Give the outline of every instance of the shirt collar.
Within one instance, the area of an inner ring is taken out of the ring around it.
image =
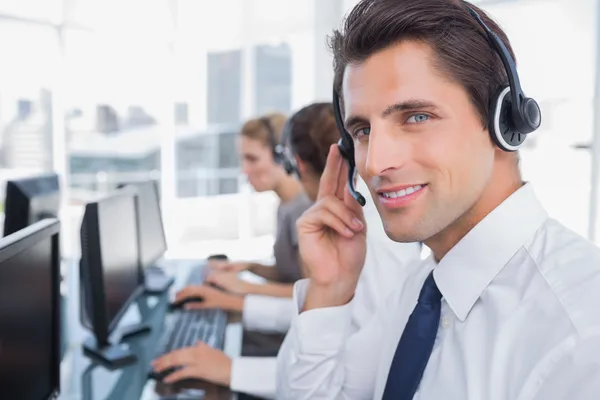
[[[489,284],[515,254],[534,234],[549,216],[539,202],[530,184],[525,184],[510,196],[482,220],[443,257],[434,270],[435,281],[442,294],[444,299],[455,314],[461,321],[465,320],[473,306]]]

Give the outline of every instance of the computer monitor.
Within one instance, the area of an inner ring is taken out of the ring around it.
[[[136,190],[138,195],[138,217],[140,232],[140,250],[141,264],[144,269],[145,290],[149,293],[157,294],[165,291],[174,283],[174,278],[168,275],[156,265],[157,261],[162,258],[167,248],[160,206],[158,188],[156,182],[151,180],[122,185]]]
[[[82,298],[82,321],[95,335],[84,343],[84,353],[90,357],[95,358],[112,368],[120,367],[135,361],[135,356],[126,348],[110,342],[109,338],[130,305],[141,293],[144,287],[141,273],[137,214],[137,196],[134,191],[123,189],[99,201],[87,204],[80,231],[81,247],[80,274]],[[121,332],[121,338],[136,333],[148,331],[148,325],[136,325]]]
[[[60,203],[60,195],[58,175],[53,173],[46,175],[38,176],[15,180],[9,180],[6,186],[5,215],[3,236],[7,236],[20,230],[36,222],[46,218],[58,218]]]
[[[60,329],[61,325],[59,264],[60,260],[58,238],[60,227],[57,219],[47,219],[36,223],[16,233],[0,239],[0,398],[26,400],[56,399],[60,389]]]

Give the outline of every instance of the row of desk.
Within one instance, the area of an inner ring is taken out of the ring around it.
[[[63,324],[65,337],[64,355],[61,365],[61,393],[59,400],[161,400],[235,399],[236,395],[227,389],[203,382],[184,382],[178,385],[163,385],[147,379],[147,374],[160,342],[164,324],[169,322],[168,306],[176,291],[184,286],[193,264],[197,263],[182,263],[174,270],[167,271],[175,276],[175,282],[170,291],[159,295],[144,295],[132,304],[115,331],[116,336],[124,326],[143,322],[151,326],[150,333],[134,336],[124,341],[124,345],[130,346],[137,358],[135,363],[124,368],[111,371],[83,355],[81,343],[88,333],[83,328],[78,318],[79,308],[79,296],[78,285],[67,285],[64,294],[64,319],[68,322]],[[241,316],[232,314],[229,319],[225,340],[224,352],[232,358],[241,355],[242,328]],[[78,278],[78,262],[68,262],[67,267],[70,278]],[[71,283],[79,280],[69,279]]]

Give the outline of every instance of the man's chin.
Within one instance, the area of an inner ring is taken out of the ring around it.
[[[405,243],[409,243],[421,241],[421,236],[415,227],[411,224],[406,223],[401,225],[401,222],[392,222],[388,224],[384,224],[384,229],[388,237],[392,240],[396,242]]]
[[[391,232],[386,230],[387,235],[392,241],[400,243],[410,243],[421,242],[422,240],[420,236],[413,234],[415,233],[403,232]]]

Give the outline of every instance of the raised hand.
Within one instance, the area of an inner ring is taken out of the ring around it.
[[[347,187],[347,168],[336,145],[332,145],[320,183],[317,201],[297,222],[300,255],[304,266],[310,279],[310,283],[304,309],[343,305],[352,298],[366,255],[366,227],[362,208],[350,194]]]

